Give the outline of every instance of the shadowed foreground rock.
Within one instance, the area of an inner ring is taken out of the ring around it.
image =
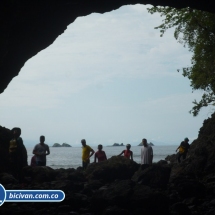
[[[156,188],[166,188],[167,184],[168,184],[171,170],[171,167],[168,165],[163,165],[158,163],[151,166],[146,165],[142,165],[137,172],[133,175],[132,180],[140,184],[145,185]]]
[[[135,162],[131,160],[121,156],[114,156],[112,157],[106,161],[99,163],[94,163],[88,166],[88,167],[86,171],[86,177],[90,180],[96,179],[101,180],[107,182],[111,182],[117,179],[122,179],[120,180],[126,179],[130,179],[135,172],[136,172],[140,165],[139,165]]]
[[[0,126],[0,172],[7,171],[8,169],[8,163],[9,147],[9,142],[12,138],[12,134],[11,130],[4,127]]]
[[[23,170],[25,178],[25,185],[21,184],[9,174],[2,169],[0,173],[0,183],[7,189],[17,190],[24,189],[63,190],[66,196],[63,202],[56,203],[52,202],[44,203],[30,203],[25,202],[21,203],[4,203],[1,207],[1,214],[23,214],[40,215],[51,214],[55,215],[62,214],[108,215],[110,214],[137,215],[141,214],[148,215],[215,215],[215,167],[214,163],[215,157],[215,116],[213,113],[212,118],[205,120],[198,137],[191,145],[190,151],[187,159],[178,164],[173,154],[166,159],[171,162],[160,161],[150,166],[138,164],[123,157],[115,156],[102,163],[91,164],[84,172],[81,167],[74,169],[62,169],[54,170],[48,167],[25,167]],[[11,132],[5,128],[0,127],[1,136],[0,137],[2,147],[6,146]]]

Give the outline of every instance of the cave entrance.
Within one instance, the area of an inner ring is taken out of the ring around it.
[[[187,130],[195,137],[202,122],[202,118],[193,119],[188,113],[192,105],[191,101],[199,95],[192,94],[189,85],[189,81],[183,78],[181,74],[177,74],[177,69],[190,64],[190,53],[174,40],[172,31],[167,32],[163,38],[159,38],[159,32],[153,28],[161,23],[161,17],[148,14],[146,8],[151,5],[139,5],[124,6],[117,10],[103,14],[94,13],[88,16],[79,18],[49,47],[39,53],[25,64],[20,73],[10,84],[0,98],[2,118],[0,123],[9,128],[14,127],[14,120],[22,128],[25,139],[30,143],[36,140],[42,133],[47,137],[47,141],[52,143],[57,142],[61,143],[66,142],[72,145],[80,143],[80,139],[85,137],[95,145],[102,142],[109,144],[116,142],[122,142],[139,143],[144,134],[153,142],[175,143],[183,137]],[[175,134],[169,137],[170,132]],[[192,124],[195,119],[195,125]]]

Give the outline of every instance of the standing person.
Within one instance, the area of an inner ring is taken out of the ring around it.
[[[31,162],[30,166],[37,166],[36,159],[36,155],[35,155],[31,158]]]
[[[152,165],[153,155],[153,151],[152,147],[147,144],[147,140],[146,139],[142,139],[142,142],[143,146],[141,150],[141,164],[147,164]]]
[[[22,173],[22,168],[28,165],[27,158],[27,151],[23,143],[23,141],[21,137],[20,138],[21,133],[21,129],[16,127],[12,129],[13,137],[9,144],[9,169],[14,177],[21,181],[23,180]]]
[[[46,166],[46,156],[50,154],[49,146],[43,142],[45,142],[45,136],[40,136],[40,143],[36,144],[34,148],[33,153],[36,157],[36,165],[39,166]]]
[[[94,158],[94,160],[95,164],[96,163],[97,158],[99,163],[100,162],[107,160],[106,154],[102,149],[103,147],[100,143],[98,146],[98,151],[95,153]]]
[[[176,152],[179,151],[177,158],[178,159],[178,163],[182,162],[181,161],[180,159],[182,156],[183,160],[186,159],[187,154],[190,147],[189,142],[188,144],[189,140],[187,137],[183,139],[185,140],[181,142],[181,143],[176,150]]]
[[[81,141],[83,147],[82,148],[82,163],[83,169],[86,169],[88,165],[90,162],[90,157],[95,153],[94,151],[90,146],[86,145],[86,141],[87,140],[83,139]]]
[[[126,146],[126,150],[124,150],[117,156],[121,156],[123,154],[125,155],[123,156],[129,159],[133,160],[133,152],[130,150],[131,146],[132,145],[128,144]]]

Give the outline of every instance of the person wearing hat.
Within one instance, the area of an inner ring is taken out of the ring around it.
[[[189,142],[188,144],[189,140],[187,137],[183,139],[185,140],[183,141],[182,141],[178,148],[177,147],[176,152],[179,151],[178,153],[178,157],[177,158],[179,164],[181,161],[182,160],[180,160],[182,156],[183,160],[186,159],[187,154],[190,147]]]
[[[130,150],[131,146],[132,145],[128,144],[126,146],[126,150],[124,150],[117,156],[121,156],[123,154],[125,155],[123,156],[129,159],[133,160],[133,152]]]

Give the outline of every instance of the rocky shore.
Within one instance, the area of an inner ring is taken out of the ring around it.
[[[66,214],[79,215],[110,215],[137,215],[141,214],[148,215],[215,215],[215,115],[213,114],[211,118],[205,120],[197,138],[191,145],[190,151],[187,159],[178,164],[176,161],[176,155],[172,155],[150,166],[144,165],[140,165],[123,157],[119,157],[115,156],[102,163],[91,164],[84,172],[81,167],[74,169],[60,169],[54,170],[49,167],[32,167],[28,166],[23,169],[25,180],[25,184],[20,184],[9,174],[4,167],[5,163],[1,156],[0,169],[0,183],[4,186],[6,190],[14,189],[35,190],[40,189],[47,190],[62,190],[66,193],[64,201],[57,203],[52,202],[48,203],[9,203],[5,202],[0,209],[0,214],[26,214],[37,215],[54,214],[62,215]],[[10,133],[8,129],[0,127],[0,151],[2,156],[5,156],[7,143]]]

